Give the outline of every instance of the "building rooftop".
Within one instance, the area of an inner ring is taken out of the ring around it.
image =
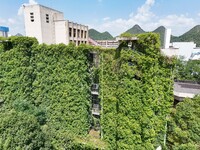
[[[179,98],[180,102],[182,99],[187,97],[192,98],[196,95],[199,95],[200,93],[200,84],[196,82],[188,81],[175,81],[174,84],[174,95],[175,97],[179,97],[180,99]]]
[[[49,9],[53,11],[55,11],[59,13],[63,13],[63,12],[56,10],[46,6],[44,6],[40,4],[33,4],[29,5],[23,5],[23,7],[27,7],[36,6],[43,7]]]

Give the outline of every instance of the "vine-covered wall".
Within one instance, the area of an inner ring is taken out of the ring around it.
[[[15,131],[18,127],[22,130],[27,130],[27,120],[21,119],[23,125],[24,120],[24,127],[21,128],[14,124],[10,126],[2,122],[12,122],[14,118],[16,122],[17,119],[5,114],[13,113],[16,116],[22,117],[23,113],[25,117],[30,116],[36,126],[40,125],[39,129],[35,128],[29,130],[35,130],[33,131],[25,131],[30,133],[35,131],[38,135],[43,134],[44,138],[42,142],[39,138],[34,139],[42,146],[46,148],[45,143],[50,147],[52,146],[56,149],[68,148],[76,135],[85,136],[88,134],[90,126],[91,115],[90,104],[90,75],[88,71],[88,54],[91,49],[91,47],[83,45],[76,48],[73,44],[67,46],[62,44],[58,45],[38,45],[37,41],[33,38],[21,37],[12,37],[1,43],[0,56],[0,97],[1,101],[0,109],[0,113],[6,115],[7,120],[0,118],[0,121],[7,130],[0,129],[0,135],[5,135],[0,137],[0,144],[2,147],[6,145],[5,141],[8,141],[6,148],[11,149],[16,146],[22,149],[30,146],[32,142],[30,139],[22,135],[16,133],[16,136],[11,137],[11,130]],[[20,140],[25,141],[24,143],[16,142]]]
[[[109,49],[105,50],[100,48],[83,45],[76,47],[72,44],[68,45],[38,45],[37,39],[24,37],[12,37],[8,39],[2,39],[0,45],[0,136],[0,149],[58,149],[137,149],[154,149],[160,145],[163,145],[166,132],[165,128],[166,120],[173,102],[173,82],[172,77],[173,61],[164,57],[160,54],[159,43],[159,37],[155,34],[150,33],[138,35],[138,40],[134,44],[134,50],[129,49],[126,44],[122,46],[120,50]],[[88,134],[92,123],[90,85],[92,81],[95,82],[98,80],[100,84],[100,102],[101,104],[100,129],[102,141],[93,138]],[[90,74],[91,64],[89,54],[91,51],[96,51],[99,55],[100,65]]]
[[[159,47],[159,37],[155,34],[150,33],[138,35],[139,40],[135,42],[135,49],[123,48],[122,49],[118,58],[114,57],[114,53],[101,52],[101,57],[100,77],[101,93],[101,100],[103,100],[102,107],[101,125],[102,129],[103,138],[110,143],[110,148],[113,149],[154,149],[160,145],[162,145],[164,141],[166,118],[169,113],[173,103],[173,83],[172,76],[173,62],[162,56]]]

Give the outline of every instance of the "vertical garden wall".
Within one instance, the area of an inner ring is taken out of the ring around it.
[[[113,149],[154,149],[160,145],[163,145],[165,135],[166,131],[165,130],[166,118],[169,113],[173,103],[173,84],[172,75],[173,63],[169,60],[161,55],[158,35],[150,33],[148,34],[142,34],[138,36],[139,41],[135,41],[134,50],[129,49],[128,46],[123,48],[122,49],[118,58],[114,58],[115,52],[102,52],[101,55],[102,61],[100,69],[101,100],[103,100],[102,107],[101,125],[103,138],[110,143],[110,148]]]
[[[138,40],[134,42],[134,50],[127,47],[129,46],[124,43],[119,52],[113,49],[104,49],[82,45],[76,48],[73,44],[67,45],[38,45],[37,39],[24,37],[12,37],[8,39],[2,39],[0,45],[0,141],[0,149],[47,149],[133,149],[139,150],[154,149],[163,144],[166,139],[166,119],[170,113],[170,109],[173,103],[173,81],[172,76],[173,66],[173,60],[163,57],[160,52],[159,45],[159,37],[155,34],[150,33],[138,35]],[[104,142],[88,135],[92,122],[90,86],[92,81],[96,83],[98,79],[100,87],[99,99],[101,104],[100,125],[101,138]],[[88,54],[92,51],[97,51],[100,64],[93,73],[89,72],[91,61]]]
[[[88,72],[88,53],[91,47],[83,46],[76,47],[72,44],[68,46],[62,45],[38,45],[37,41],[33,38],[19,37],[12,37],[7,40],[2,40],[0,52],[0,100],[1,98],[0,111],[1,117],[5,115],[5,118],[0,118],[0,124],[3,126],[0,129],[0,135],[4,135],[0,137],[0,146],[10,149],[17,147],[20,149],[31,147],[32,141],[25,136],[16,134],[16,136],[12,136],[11,132],[16,130],[19,128],[24,131],[23,133],[31,133],[35,131],[37,135],[43,137],[43,141],[36,137],[36,142],[40,143],[39,147],[45,147],[57,149],[68,148],[72,146],[76,136],[87,136],[90,126],[91,115],[90,111],[90,76]],[[32,120],[36,127],[29,130],[29,122]],[[24,115],[25,118],[31,118],[29,119],[20,119]],[[17,122],[9,125],[8,122]],[[26,142],[16,142],[21,140]],[[19,115],[20,120],[16,119]],[[13,114],[13,117],[8,114]]]

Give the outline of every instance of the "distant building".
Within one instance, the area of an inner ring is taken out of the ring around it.
[[[8,37],[9,28],[7,27],[0,26],[0,37]]]
[[[165,34],[164,43],[164,47],[165,48],[161,49],[161,52],[165,55],[169,57],[175,56],[179,57],[183,56],[185,60],[189,60],[194,52],[196,53],[200,52],[200,49],[195,46],[197,45],[193,42],[174,42],[170,43],[171,31],[171,29],[166,29]]]
[[[24,6],[25,26],[25,28],[26,36],[35,37],[36,37],[39,42],[40,43],[53,44],[57,44],[61,43],[68,44],[73,41],[76,45],[78,45],[82,43],[88,44],[88,26],[83,25],[75,23],[69,21],[64,19],[64,14],[61,12],[48,7],[37,4],[33,5]]]

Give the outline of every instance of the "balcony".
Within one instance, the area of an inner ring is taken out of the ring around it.
[[[99,104],[93,104],[92,109],[92,114],[95,115],[99,116],[100,114],[100,109],[101,109]]]
[[[99,85],[97,84],[92,84],[91,90],[91,94],[94,95],[99,95]]]

